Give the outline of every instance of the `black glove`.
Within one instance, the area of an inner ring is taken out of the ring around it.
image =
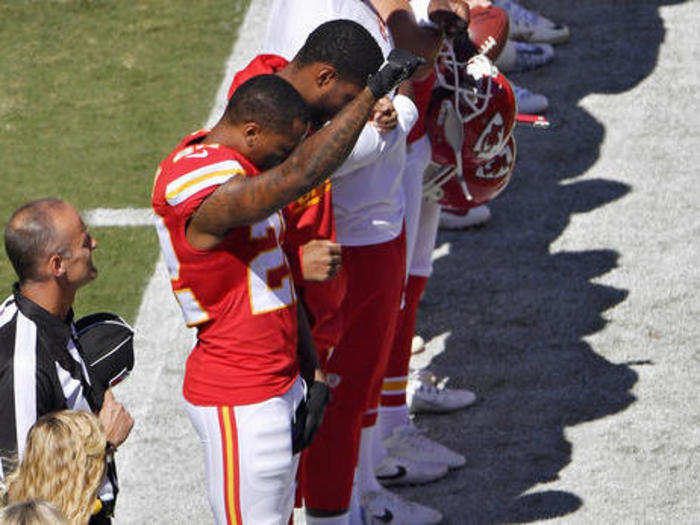
[[[308,390],[307,398],[298,406],[295,416],[295,421],[292,427],[292,445],[294,454],[298,453],[309,445],[322,422],[326,406],[330,399],[330,390],[327,384],[316,380]]]
[[[379,99],[394,89],[398,84],[412,76],[416,69],[426,61],[422,58],[414,55],[408,51],[396,48],[392,50],[388,56],[383,66],[374,74],[369,77],[367,85],[372,92],[375,98]]]

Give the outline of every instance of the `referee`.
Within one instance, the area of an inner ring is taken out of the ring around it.
[[[97,270],[92,261],[92,252],[97,246],[77,212],[70,204],[58,199],[42,199],[25,204],[13,213],[5,229],[5,246],[8,257],[18,277],[11,296],[0,305],[0,457],[0,482],[9,472],[8,457],[22,457],[29,429],[40,415],[63,409],[88,410],[98,414],[111,449],[118,447],[127,437],[133,425],[133,419],[123,406],[116,402],[109,390],[100,401],[93,391],[80,347],[76,341],[72,307],[77,290],[96,278]],[[99,510],[90,523],[109,523],[117,493],[116,471],[110,462],[107,479],[99,491]]]

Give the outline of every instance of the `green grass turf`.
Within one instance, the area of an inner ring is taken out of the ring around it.
[[[99,271],[98,279],[79,291],[74,309],[77,317],[96,311],[114,311],[125,316],[129,322],[134,322],[142,293],[153,270],[158,252],[158,242],[154,229],[147,227],[134,227],[128,228],[111,227],[90,229],[99,244],[98,249],[94,252],[93,259]],[[125,305],[124,310],[117,310],[116,305]]]
[[[222,76],[223,66],[236,36],[236,29],[248,6],[249,0],[109,0],[21,1],[0,2],[0,124],[0,154],[2,170],[0,196],[0,224],[4,225],[12,210],[28,200],[48,196],[62,197],[82,210],[99,207],[149,206],[153,174],[158,163],[181,138],[204,123]],[[120,281],[143,284],[151,273],[157,249],[151,234],[104,229],[96,231],[103,242],[103,252],[99,257],[104,278],[93,284],[80,305],[86,309],[109,306],[99,301],[114,297],[113,308],[133,318],[141,298],[137,289]],[[0,266],[0,290],[7,291],[13,276],[4,254]]]

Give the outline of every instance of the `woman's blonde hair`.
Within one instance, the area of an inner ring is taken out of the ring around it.
[[[51,502],[71,524],[86,524],[92,511],[95,498],[106,469],[105,455],[106,439],[99,421],[94,414],[84,411],[65,410],[40,417],[30,429],[23,458],[17,469],[7,477],[4,491],[9,504],[34,499],[41,499]]]
[[[0,525],[68,525],[68,523],[53,505],[45,501],[39,500],[32,500],[14,504],[0,511]]]

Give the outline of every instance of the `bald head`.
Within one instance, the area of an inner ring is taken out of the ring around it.
[[[70,218],[80,220],[77,211],[69,204],[59,199],[49,198],[30,202],[17,209],[11,217],[5,229],[4,238],[7,255],[21,283],[29,281],[43,281],[48,279],[52,276],[42,270],[42,264],[53,254],[58,254],[66,258],[70,257],[70,241],[66,234],[66,222],[70,222]]]

